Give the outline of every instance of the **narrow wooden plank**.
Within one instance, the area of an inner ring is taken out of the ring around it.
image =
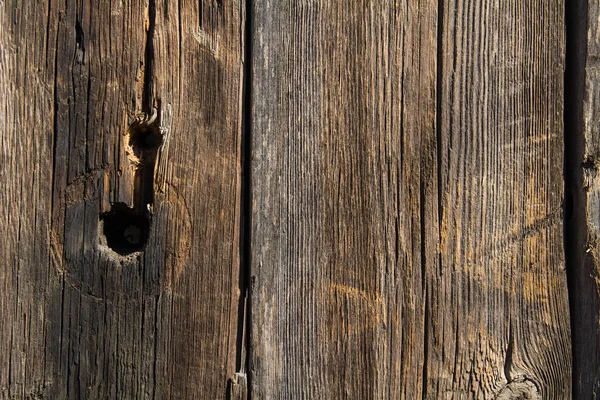
[[[0,150],[0,186],[0,210],[2,214],[0,222],[0,304],[0,398],[31,398],[44,391],[46,362],[42,362],[45,354],[44,332],[48,329],[47,319],[53,316],[55,324],[60,325],[60,312],[44,299],[52,296],[46,288],[60,289],[53,279],[56,275],[48,265],[52,254],[51,216],[54,107],[54,68],[53,54],[56,46],[57,28],[53,20],[51,27],[46,12],[35,12],[34,7],[22,7],[9,1],[0,3]],[[47,61],[46,53],[53,55]]]
[[[563,243],[562,207],[563,193],[563,93],[565,41],[563,1],[522,2],[517,0],[503,2],[459,0],[444,0],[441,23],[440,78],[438,89],[440,116],[439,152],[440,214],[431,213],[432,223],[439,217],[440,259],[428,277],[430,297],[427,306],[430,310],[427,373],[430,378],[425,392],[435,399],[438,393],[452,393],[463,398],[571,398],[571,360],[570,327]]]
[[[250,391],[256,398],[570,398],[571,389],[569,312],[562,246],[562,101],[564,57],[564,3],[548,1],[533,5],[518,2],[432,1],[411,2],[362,0],[353,2],[323,1],[284,3],[270,0],[252,9],[253,84],[252,105],[253,155],[253,185]]]
[[[238,1],[191,2],[159,0],[113,1],[49,1],[11,0],[0,2],[0,73],[2,152],[0,207],[2,211],[0,257],[0,398],[189,398],[225,396],[229,379],[235,377],[238,328],[240,172],[243,4]],[[150,224],[146,245],[141,248],[145,238],[144,223]]]
[[[567,147],[566,162],[566,182],[571,198],[566,228],[567,242],[567,254],[570,270],[570,288],[573,336],[574,394],[577,399],[595,398],[600,391],[600,283],[600,216],[598,212],[600,205],[600,182],[597,177],[600,164],[599,113],[600,75],[600,6],[594,2],[582,0],[571,0],[567,5],[568,24],[567,79],[567,122],[565,138]]]

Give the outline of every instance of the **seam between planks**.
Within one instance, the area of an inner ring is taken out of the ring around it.
[[[584,398],[587,391],[584,387],[588,378],[581,379],[586,372],[586,350],[589,346],[585,344],[585,340],[593,340],[593,336],[586,337],[586,332],[582,331],[584,314],[581,309],[586,303],[586,294],[590,288],[585,288],[588,278],[585,249],[587,232],[586,215],[586,198],[583,188],[583,173],[582,166],[584,154],[583,103],[585,82],[587,15],[587,0],[566,0],[565,5],[566,46],[564,85],[564,164],[565,196],[563,206],[565,263],[569,296],[571,329],[571,339],[573,363],[572,380],[573,399]],[[588,371],[591,376],[596,371]]]

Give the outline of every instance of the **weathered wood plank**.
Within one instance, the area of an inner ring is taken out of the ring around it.
[[[507,398],[523,397],[553,399],[571,398],[571,358],[569,313],[563,245],[562,207],[563,193],[563,115],[564,43],[564,3],[560,1],[529,2],[511,1],[498,3],[457,0],[444,0],[443,5],[440,57],[439,106],[440,213],[439,217],[440,251],[439,270],[431,270],[431,294],[427,367],[429,376],[436,377],[427,385],[427,394],[454,392],[458,397]]]
[[[45,1],[9,0],[0,2],[1,173],[0,278],[0,397],[5,398],[197,398],[200,393],[209,398],[223,397],[236,370],[239,288],[239,231],[243,2],[173,2],[165,0],[105,1]],[[146,246],[139,252],[145,238],[144,225],[151,220]]]
[[[596,398],[600,390],[600,247],[600,184],[598,173],[600,165],[600,144],[598,124],[600,120],[599,100],[600,90],[600,8],[597,3],[584,0],[572,0],[567,3],[568,29],[568,65],[566,77],[567,90],[565,143],[567,147],[565,178],[571,198],[565,230],[567,241],[566,253],[570,268],[570,290],[573,336],[574,384],[574,399]]]
[[[256,398],[512,398],[519,395],[535,398],[569,398],[571,391],[571,360],[568,302],[562,245],[562,101],[564,58],[564,8],[563,1],[523,2],[427,1],[418,3],[362,0],[347,3],[316,0],[296,2],[265,1],[252,9],[253,85],[253,186],[250,390]]]
[[[436,2],[417,4],[359,1],[346,3],[321,1],[288,3],[268,1],[253,10],[253,171],[252,292],[251,387],[253,398],[310,398],[420,398],[422,391],[424,347],[420,201],[421,164],[430,161],[423,157],[435,145],[436,23]]]

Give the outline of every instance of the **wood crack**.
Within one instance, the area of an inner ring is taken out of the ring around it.
[[[148,24],[146,36],[144,63],[144,77],[142,99],[142,109],[145,114],[151,115],[154,105],[154,93],[153,93],[155,53],[154,45],[154,41],[156,22],[156,7],[155,0],[149,0],[148,7]]]
[[[252,0],[246,0],[243,4],[243,25],[241,41],[242,45],[242,86],[241,107],[242,119],[240,164],[241,162],[241,184],[239,244],[240,248],[238,313],[236,347],[236,373],[234,377],[230,378],[227,390],[227,398],[251,398],[251,394],[248,389],[250,380],[249,371],[249,357],[251,294],[249,288],[249,284],[251,273],[251,243],[252,221],[252,184],[251,180],[252,172],[251,160],[252,156],[252,61],[251,34]]]
[[[427,269],[426,248],[425,244],[426,236],[425,206],[426,196],[423,178],[421,178],[420,187],[420,231],[421,269],[422,289],[424,305],[423,328],[424,332],[423,343],[423,358],[422,381],[422,398],[427,399],[427,388],[428,370],[427,370],[429,351],[429,322],[430,318],[429,311],[430,306],[427,295],[428,295],[427,284]]]

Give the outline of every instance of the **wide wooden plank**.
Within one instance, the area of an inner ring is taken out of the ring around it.
[[[437,393],[453,392],[457,397],[566,399],[571,397],[571,360],[570,327],[563,243],[562,207],[563,193],[563,93],[565,40],[564,2],[552,0],[526,3],[517,0],[498,3],[457,0],[444,0],[441,23],[440,76],[438,89],[439,107],[439,171],[440,215],[432,211],[433,225],[439,217],[440,262],[428,278],[431,293],[427,369],[430,377],[426,394],[435,398]]]
[[[435,113],[437,2],[403,4],[386,1],[321,1],[285,3],[267,0],[263,6],[253,8],[253,183],[251,377],[252,398],[421,398],[425,349],[422,249],[421,196],[422,164],[428,164],[436,144]]]
[[[257,398],[569,398],[571,391],[571,358],[568,301],[563,253],[561,216],[562,186],[562,113],[564,54],[564,2],[546,0],[532,5],[513,0],[500,3],[470,0],[405,2],[360,0],[348,2],[314,0],[289,3],[268,0],[252,9],[252,95],[253,175],[250,393]]]
[[[0,117],[1,135],[0,254],[0,398],[178,398],[222,398],[237,369],[239,289],[239,245],[243,2],[195,2],[159,0],[109,1],[55,1],[9,0],[0,2]]]

